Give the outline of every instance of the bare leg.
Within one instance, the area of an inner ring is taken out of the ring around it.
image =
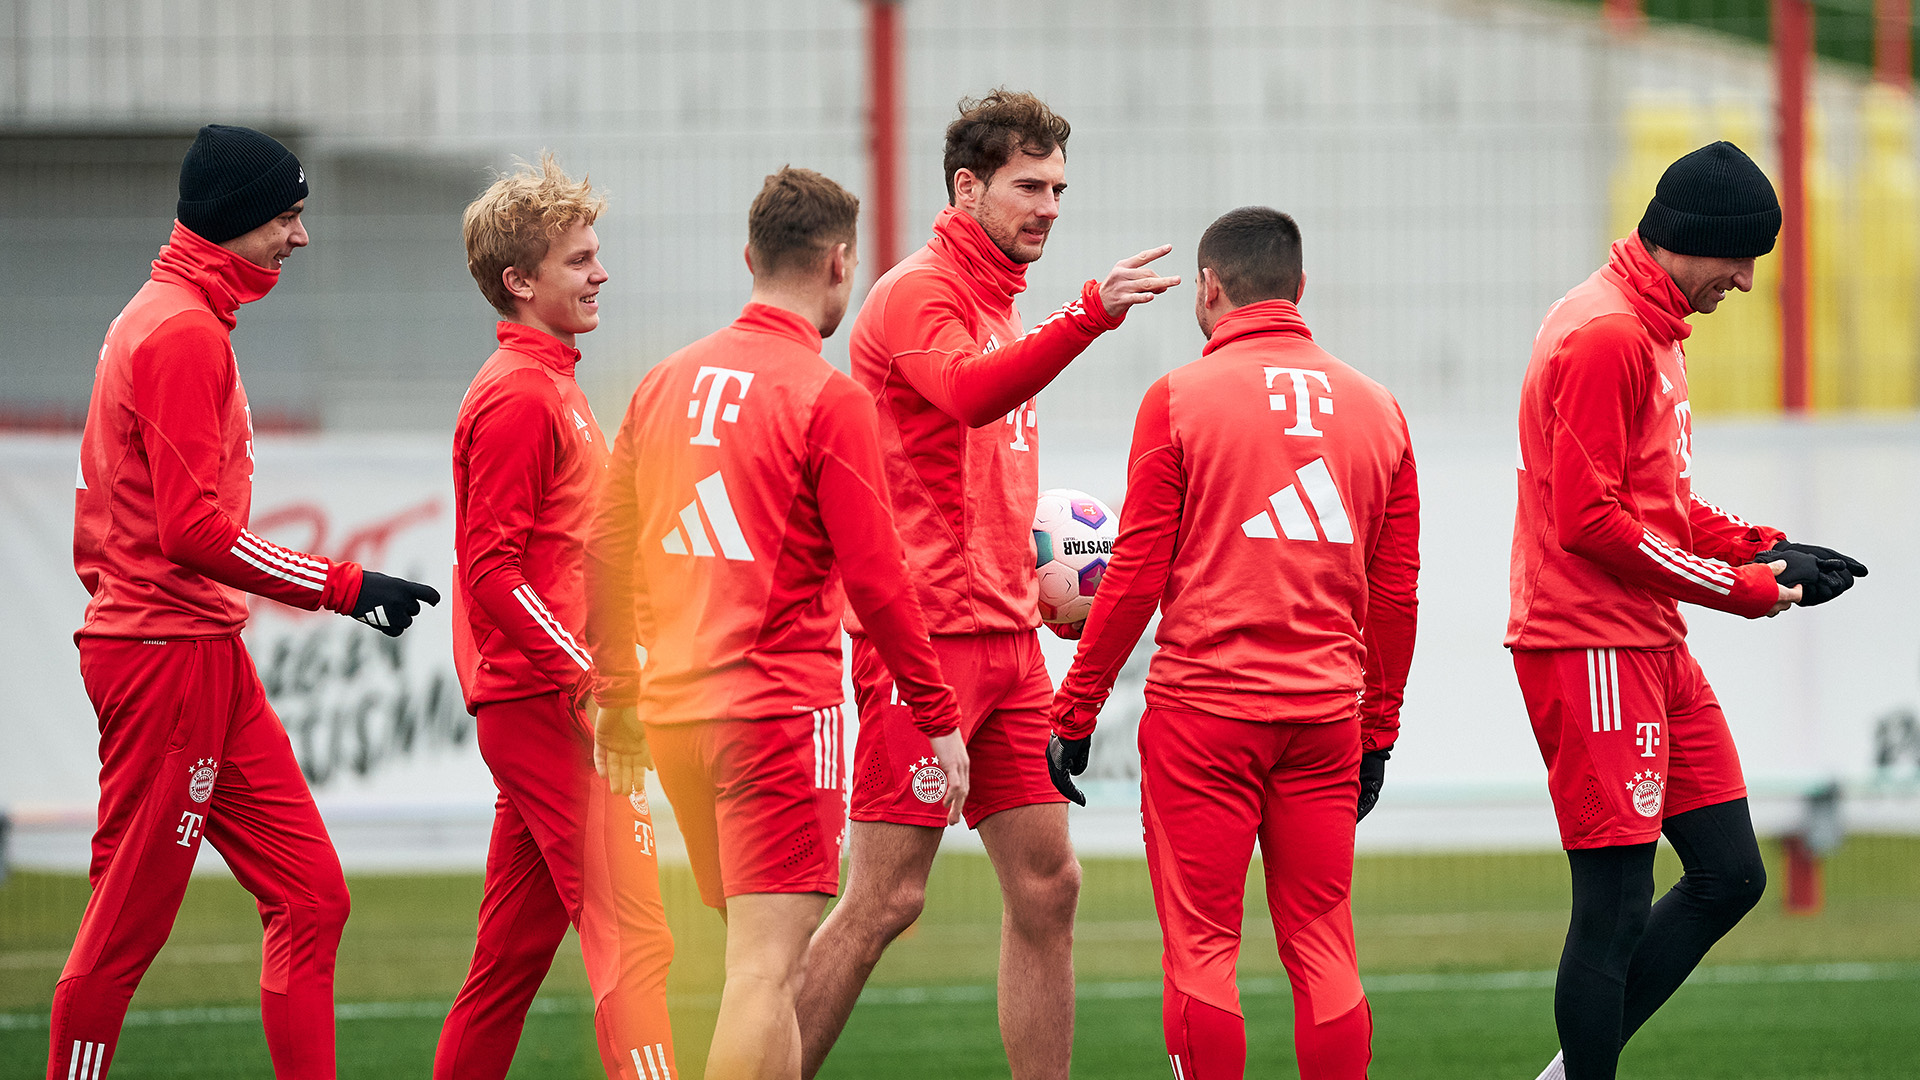
[[[800,1076],[801,1044],[795,1009],[804,974],[808,940],[829,900],[821,893],[795,894],[748,894],[727,899],[726,980],[705,1075],[708,1080],[792,1080]]]
[[[999,1020],[1013,1080],[1066,1080],[1069,1072],[1074,1021],[1073,928],[1082,873],[1070,845],[1065,803],[1009,808],[982,821],[978,829],[1000,880],[1003,898],[1003,926],[999,972]]]
[[[814,934],[806,959],[806,981],[797,1011],[803,1048],[801,1075],[809,1080],[815,1076],[845,1025],[864,984],[886,947],[917,919],[924,905],[926,883],[942,834],[938,828],[856,820],[848,825],[849,873],[844,896]]]

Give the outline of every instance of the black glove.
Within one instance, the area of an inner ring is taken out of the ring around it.
[[[1073,782],[1071,777],[1083,774],[1089,764],[1091,735],[1077,739],[1063,739],[1057,735],[1051,735],[1047,750],[1047,763],[1050,778],[1057,791],[1073,802],[1083,807],[1087,804],[1085,795]]]
[[[1390,756],[1390,748],[1363,752],[1359,768],[1360,790],[1359,794],[1357,820],[1363,820],[1375,806],[1384,782],[1386,764]]]
[[[1774,551],[1799,551],[1823,561],[1834,560],[1841,562],[1851,578],[1868,577],[1868,568],[1860,562],[1833,549],[1816,545],[1798,543],[1781,540],[1774,545]]]
[[[389,637],[398,637],[409,626],[420,610],[420,601],[436,606],[440,600],[440,594],[431,586],[364,570],[361,589],[350,613],[350,617],[379,629]]]
[[[1828,558],[1819,557],[1806,550],[1807,545],[1783,545],[1757,555],[1754,561],[1764,563],[1784,560],[1789,564],[1776,579],[1781,586],[1789,588],[1799,585],[1803,588],[1800,606],[1816,606],[1832,600],[1852,587],[1854,575],[1850,566],[1859,564],[1843,556]]]

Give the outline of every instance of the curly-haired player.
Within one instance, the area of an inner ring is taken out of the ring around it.
[[[466,209],[464,227],[470,272],[501,318],[496,327],[500,348],[484,363],[460,406],[453,451],[456,509],[455,650],[468,707],[477,717],[478,743],[499,789],[473,964],[441,1032],[433,1073],[442,1080],[505,1076],[531,1002],[570,923],[577,928],[595,1003],[595,1024],[602,1062],[610,1077],[667,1080],[673,1075],[673,1050],[663,988],[672,949],[659,894],[657,856],[643,776],[613,795],[594,777],[591,658],[579,640],[586,614],[584,548],[610,451],[573,373],[581,357],[575,339],[599,325],[599,290],[607,280],[593,226],[605,205],[586,180],[572,182],[548,154],[500,178]]]

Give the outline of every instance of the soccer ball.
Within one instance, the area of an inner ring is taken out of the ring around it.
[[[1039,586],[1039,607],[1042,620],[1058,632],[1074,628],[1087,619],[1095,595],[1104,576],[1118,531],[1118,516],[1101,501],[1079,490],[1053,489],[1040,493],[1032,526]]]

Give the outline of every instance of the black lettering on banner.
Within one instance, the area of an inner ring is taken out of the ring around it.
[[[304,620],[276,637],[260,674],[270,702],[284,724],[307,780],[318,788],[344,772],[364,778],[399,762],[460,748],[473,738],[473,719],[466,711],[454,672],[445,663],[424,663],[408,654],[408,639],[368,633],[348,620]]]

